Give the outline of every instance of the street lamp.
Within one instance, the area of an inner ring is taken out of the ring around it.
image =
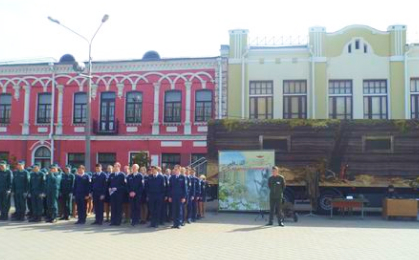
[[[88,79],[87,103],[86,112],[86,117],[85,140],[85,166],[88,171],[91,171],[90,152],[91,148],[90,144],[91,136],[91,99],[92,77],[92,59],[91,55],[92,43],[95,37],[102,26],[109,18],[109,15],[105,14],[102,19],[100,24],[98,28],[90,40],[73,30],[66,26],[62,24],[57,20],[50,17],[48,17],[49,20],[61,26],[75,34],[87,42],[89,47],[89,52],[88,67],[87,74],[81,74],[85,69],[84,63],[76,62],[74,63],[73,68],[80,75]]]

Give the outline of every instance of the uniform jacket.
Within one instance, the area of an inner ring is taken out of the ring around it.
[[[73,191],[74,196],[75,196],[78,198],[83,198],[89,195],[91,189],[90,184],[91,186],[91,180],[89,175],[85,174],[81,175],[76,175],[75,177],[75,181]]]
[[[109,188],[115,188],[117,189],[116,192],[121,193],[126,192],[126,183],[125,174],[121,172],[117,173],[111,173],[109,176]]]
[[[279,176],[270,176],[268,180],[268,186],[270,190],[270,198],[273,199],[282,199],[284,190],[285,190],[285,180],[283,176],[281,175],[277,175]]]
[[[158,174],[155,176],[151,174],[151,175],[148,176],[146,184],[146,189],[147,195],[148,197],[153,196],[162,196],[166,195],[166,183],[164,178],[162,175]]]
[[[12,191],[12,192],[17,193],[26,193],[29,191],[29,187],[30,177],[28,171],[24,170],[21,171],[17,170],[13,172]]]
[[[46,193],[52,193],[59,192],[62,178],[61,173],[48,173],[46,176]]]
[[[128,175],[127,180],[127,186],[128,192],[134,192],[136,193],[135,197],[141,197],[144,189],[144,180],[142,174],[138,173],[134,174],[132,174]]]
[[[187,194],[187,182],[186,177],[181,175],[177,176],[176,175],[172,175],[169,180],[169,184],[168,193],[169,197],[174,198],[174,197],[179,198],[186,198]]]
[[[30,181],[29,190],[31,194],[38,194],[45,193],[45,173],[38,171],[37,173],[35,172],[31,172],[30,177]]]
[[[63,173],[62,176],[60,188],[61,193],[64,194],[69,194],[73,192],[74,185],[75,179],[75,175],[71,173]]]
[[[11,171],[7,169],[4,171],[0,171],[0,192],[9,191],[11,191],[12,185],[12,181],[13,175]]]
[[[92,174],[91,181],[92,179],[91,192],[93,193],[101,196],[106,194],[107,188],[108,190],[107,175],[103,172],[98,172],[100,173],[95,172]]]

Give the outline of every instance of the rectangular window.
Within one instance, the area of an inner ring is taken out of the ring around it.
[[[103,169],[106,169],[108,165],[112,165],[113,166],[116,161],[116,153],[98,153],[98,163],[100,163],[102,165]]]
[[[37,123],[40,124],[45,124],[50,123],[51,119],[51,93],[42,93],[38,95],[38,100],[37,119]]]
[[[250,119],[273,119],[273,81],[250,81],[249,88],[249,99],[250,104],[249,109],[250,107],[249,115]]]
[[[411,119],[419,119],[419,79],[411,79],[411,89],[410,87],[411,95]]]
[[[73,167],[77,168],[81,165],[85,165],[85,154],[83,153],[68,153],[68,157],[67,164],[69,164]]]
[[[11,106],[12,98],[11,94],[1,94],[0,97],[0,124],[8,124],[10,123],[11,113]]]
[[[134,91],[136,92],[128,92],[126,98],[126,123],[141,123],[142,119],[142,103],[143,99],[142,94],[141,92]]]
[[[270,150],[274,150],[277,152],[289,152],[290,150],[290,137],[288,136],[276,136],[272,137],[266,136],[260,136],[261,146],[262,149]]]
[[[180,154],[172,154],[168,153],[166,154],[162,154],[161,164],[164,169],[171,168],[169,169],[173,169],[173,166],[177,164],[179,164],[180,166],[181,160]]]
[[[165,95],[165,106],[164,121],[170,123],[180,123],[181,121],[181,91],[167,91]]]
[[[191,159],[190,164],[191,162],[191,167],[194,168],[197,174],[198,175],[205,174],[207,173],[206,168],[207,170],[207,161],[205,157],[205,154],[191,154]]]
[[[383,153],[392,153],[394,148],[393,147],[393,138],[392,136],[378,137],[370,137],[364,136],[363,139],[363,144],[364,152]]]
[[[329,80],[329,118],[334,119],[352,119],[352,80]]]
[[[387,98],[387,80],[364,80],[363,84],[364,102],[364,119],[388,119]]]
[[[355,43],[355,49],[358,49],[356,50],[360,49],[360,40],[356,40]]]
[[[8,161],[9,157],[9,152],[0,152],[0,160]]]
[[[285,80],[283,84],[283,101],[284,99],[283,106],[283,119],[291,119],[296,118],[303,119],[307,118],[307,84],[306,80]]]
[[[86,123],[86,119],[87,99],[87,94],[85,93],[76,93],[74,96],[74,104],[73,123],[76,124],[82,124]]]
[[[195,101],[195,121],[198,122],[205,122],[211,119],[212,117],[212,103],[213,105],[212,96],[212,91],[208,90],[200,90],[196,92]]]

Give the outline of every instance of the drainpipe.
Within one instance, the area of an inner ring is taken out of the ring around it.
[[[49,137],[50,141],[51,153],[51,164],[55,163],[54,162],[54,126],[55,98],[55,90],[56,86],[55,81],[55,70],[54,63],[50,61],[49,65],[52,72],[52,81],[51,86],[52,84],[51,105],[51,111],[50,130]]]
[[[222,77],[222,57],[220,57],[217,59],[218,63],[219,74],[218,87],[219,88],[218,91],[219,91],[218,96],[218,119],[222,119],[222,90],[223,86]]]
[[[409,104],[409,100],[410,96],[409,97],[410,91],[410,87],[408,75],[408,54],[413,50],[413,46],[411,45],[408,46],[410,47],[409,49],[404,55],[404,68],[405,76],[404,74],[405,80],[405,118],[407,119],[411,119],[411,117],[408,104]]]
[[[315,103],[315,68],[314,53],[311,45],[309,48],[309,50],[311,57],[311,71],[312,79],[311,77],[312,89],[312,119],[315,119],[316,116],[315,113],[316,110],[314,109],[316,108]]]
[[[249,49],[247,49],[242,56],[242,69],[241,74],[242,78],[241,83],[242,96],[241,113],[241,118],[244,119],[245,119],[245,57],[248,55]]]

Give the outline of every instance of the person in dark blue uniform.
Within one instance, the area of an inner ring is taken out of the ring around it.
[[[122,219],[122,210],[123,196],[126,190],[126,179],[124,173],[121,172],[121,166],[119,162],[114,163],[114,173],[110,174],[109,179],[109,189],[111,205],[111,221],[110,226],[117,226],[121,225]]]
[[[13,175],[11,171],[7,168],[7,164],[6,161],[1,161],[0,164],[0,213],[1,211],[0,220],[3,221],[8,220],[8,216],[10,208],[11,193],[12,185],[12,181]]]
[[[60,172],[58,170],[58,165],[54,164],[53,163],[50,167],[50,171],[48,173],[46,177],[46,188],[47,210],[47,216],[46,222],[53,223],[57,222],[58,212],[58,200],[60,189],[61,181],[62,177]]]
[[[78,167],[77,174],[75,180],[73,192],[77,206],[77,210],[78,218],[77,222],[74,223],[77,224],[85,224],[86,220],[87,213],[86,210],[87,204],[87,200],[89,197],[89,193],[91,189],[90,184],[91,186],[91,181],[90,176],[85,173],[85,168],[82,164]]]
[[[160,225],[164,225],[167,220],[168,216],[167,205],[169,204],[168,201],[167,195],[168,191],[168,176],[162,173],[162,169],[159,167],[157,167],[160,176],[161,175],[164,179],[165,185],[165,189],[164,194],[165,192],[165,197],[162,203],[161,208],[160,221]]]
[[[157,228],[158,226],[161,214],[161,207],[162,203],[165,198],[165,183],[164,179],[162,175],[158,174],[158,169],[154,165],[152,168],[152,174],[148,176],[146,184],[147,197],[149,205],[149,209],[151,213],[151,222],[149,227]]]
[[[92,189],[91,191],[93,199],[93,204],[95,215],[95,221],[91,224],[94,225],[102,225],[103,223],[104,205],[105,195],[108,188],[107,179],[107,178],[106,174],[102,171],[102,167],[101,164],[96,164],[95,168],[95,172],[93,172],[92,177],[92,186],[91,184]]]
[[[144,166],[140,168],[140,174],[142,175],[143,181],[143,187],[144,187],[142,192],[140,201],[141,209],[141,217],[140,224],[146,224],[148,216],[148,210],[147,195],[145,187],[146,187],[147,180],[148,176],[146,166],[145,168]]]
[[[107,180],[107,185],[105,194],[104,205],[105,218],[105,222],[110,222],[110,200],[109,185],[110,175],[114,172],[112,164],[107,166],[107,171],[105,172]]]
[[[179,229],[182,223],[183,217],[183,210],[182,212],[183,203],[185,203],[187,194],[187,182],[184,176],[180,175],[180,166],[176,165],[173,170],[174,174],[170,176],[169,183],[168,193],[169,197],[168,201],[172,203],[173,224],[172,228],[176,228]]]
[[[19,161],[16,169],[13,173],[12,191],[15,204],[15,212],[12,216],[12,220],[22,221],[25,219],[26,207],[26,202],[29,189],[29,183],[30,179],[29,174],[25,169],[25,161]]]
[[[132,167],[131,175],[130,173],[127,178],[127,183],[130,201],[131,211],[131,225],[134,226],[140,223],[141,209],[141,199],[144,187],[144,182],[143,177],[141,173],[139,173],[139,165],[135,163]]]
[[[166,205],[166,209],[167,215],[166,222],[171,222],[173,220],[172,217],[172,203],[167,200]],[[167,185],[168,187],[170,176],[171,178],[172,173],[171,169],[167,168],[165,171],[165,175],[167,179]]]
[[[189,176],[191,184],[190,201],[190,210],[188,210],[188,219],[189,223],[190,221],[195,222],[197,218],[197,205],[200,194],[200,180],[196,177],[196,173],[194,169],[190,169],[189,172]]]
[[[69,220],[70,217],[72,213],[72,207],[73,191],[75,179],[75,175],[71,172],[71,165],[67,165],[64,167],[64,171],[62,175],[60,191],[61,196],[61,200],[62,216],[59,220]]]
[[[130,209],[131,211],[130,204],[130,199],[128,191],[128,189],[126,188],[123,195],[123,203],[122,208],[124,221],[122,222],[125,224],[130,222]],[[131,174],[131,170],[130,166],[126,165],[123,168],[123,172],[125,176],[126,181],[127,179],[127,177]]]

